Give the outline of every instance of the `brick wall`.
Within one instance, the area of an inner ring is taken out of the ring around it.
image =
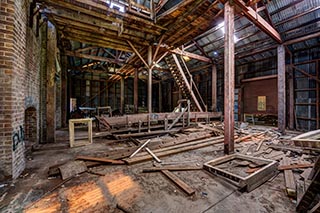
[[[24,139],[25,129],[24,125],[25,111],[26,107],[34,107],[38,114],[39,102],[39,38],[36,38],[34,31],[27,26],[28,20],[29,0],[23,0],[15,1],[11,0],[1,0],[0,13],[0,90],[1,94],[0,101],[0,169],[5,175],[14,178],[18,177],[25,167],[25,144]]]

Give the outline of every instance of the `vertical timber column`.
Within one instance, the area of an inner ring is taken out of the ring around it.
[[[122,75],[120,82],[120,109],[122,114],[124,114],[124,101],[125,91],[124,87],[125,81],[124,83],[124,78]]]
[[[149,64],[148,71],[148,113],[152,113],[152,67],[151,69],[152,63],[152,47],[151,44],[148,48],[148,66]]]
[[[217,69],[215,64],[213,64],[212,67],[212,82],[211,80],[212,84],[212,111],[215,112],[217,107],[217,89],[216,91],[217,85],[216,86],[217,82]]]
[[[159,88],[158,92],[160,93],[158,93],[159,99],[159,112],[162,112],[162,84],[160,80],[159,84]]]
[[[278,127],[279,131],[283,134],[285,133],[286,117],[286,102],[285,75],[285,49],[283,45],[279,45],[277,49],[277,54],[278,76]]]
[[[134,80],[134,112],[137,113],[138,113],[138,79],[139,81],[138,77],[139,73],[138,68],[135,69]]]
[[[67,60],[67,56],[61,56],[62,67],[61,80],[61,121],[62,127],[67,127],[67,121],[68,103],[68,99],[67,94],[68,94],[67,90],[68,90],[67,86],[68,78],[67,66],[68,62]]]
[[[224,54],[224,127],[225,125],[224,134],[224,154],[232,154],[234,151],[234,83],[235,85],[234,74],[235,70],[234,65],[234,6],[230,4],[229,0],[225,3],[224,14],[225,29],[224,46],[225,51]]]
[[[47,121],[46,119],[47,129],[47,134],[46,141],[47,143],[51,143],[55,142],[55,138],[56,118],[55,114],[56,110],[56,96],[55,77],[56,67],[55,69],[56,40],[56,34],[55,29],[52,24],[51,26],[49,23],[48,28],[47,53],[47,89],[46,98],[47,96],[46,103],[47,107],[45,108],[47,109],[46,113]]]

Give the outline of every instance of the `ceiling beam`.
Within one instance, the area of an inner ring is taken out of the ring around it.
[[[247,7],[243,1],[241,0],[233,0],[233,1],[241,10],[247,18],[251,21],[259,28],[264,32],[273,38],[276,42],[281,43],[282,43],[282,40],[280,34],[266,21],[255,11],[250,7]]]
[[[68,56],[74,57],[83,58],[99,61],[103,61],[112,63],[116,64],[123,65],[124,62],[121,60],[117,60],[109,58],[98,56],[91,55],[87,54],[80,53],[72,51],[66,51],[68,50],[64,51],[64,54]]]
[[[184,56],[186,56],[190,58],[195,59],[209,63],[213,62],[212,61],[211,59],[204,56],[199,55],[185,51],[182,50],[178,48],[171,50],[169,50],[169,52],[177,54]]]

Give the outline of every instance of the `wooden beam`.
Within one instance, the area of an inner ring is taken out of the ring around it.
[[[195,59],[209,63],[213,62],[212,61],[211,59],[204,56],[199,55],[185,51],[178,48],[172,50],[168,50],[172,53],[179,54],[177,55],[187,56],[187,57]]]
[[[277,75],[269,75],[267,76],[256,77],[252,78],[246,79],[241,80],[242,83],[255,81],[264,80],[276,78],[279,76]]]
[[[235,47],[234,40],[234,6],[230,5],[229,1],[225,3],[224,13],[225,29],[224,47],[226,51],[224,53],[224,128],[225,126],[224,133],[224,154],[232,154],[234,151],[234,97],[235,73],[235,69],[234,62],[235,64],[234,51]]]
[[[274,39],[276,42],[281,43],[282,43],[282,40],[280,34],[267,22],[255,11],[250,7],[246,6],[244,2],[241,0],[233,0],[233,1],[241,10],[247,18],[251,21],[259,28]]]
[[[279,131],[283,134],[285,133],[286,121],[286,81],[285,62],[285,50],[284,45],[279,45],[277,49],[278,55],[277,53],[277,58],[278,64],[277,62],[278,70],[278,127]]]
[[[188,185],[175,175],[171,172],[168,170],[161,170],[162,173],[173,182],[179,187],[186,193],[189,195],[189,196],[194,194],[195,192],[195,190],[194,190]]]
[[[211,84],[212,82],[212,111],[216,112],[217,110],[217,68],[215,64],[213,64],[212,67]]]
[[[316,81],[316,82],[320,83],[320,79],[317,78],[317,77],[310,74],[302,69],[301,69],[296,66],[292,65],[293,69],[297,70],[298,71],[308,77]]]
[[[73,50],[77,53],[79,53],[87,51],[94,49],[99,48],[98,46],[90,46],[83,48],[79,48],[75,50]]]
[[[149,67],[149,66],[146,61],[145,61],[141,55],[138,51],[130,41],[127,41],[127,42],[135,53],[137,55],[147,68]]]
[[[138,79],[139,81],[138,77],[139,73],[138,68],[135,68],[134,79],[134,84],[133,88],[134,86],[133,92],[134,90],[133,94],[134,92],[134,112],[137,113],[138,113]]]
[[[148,67],[147,65],[148,69],[148,110],[149,114],[152,113],[152,47],[151,44],[148,48]]]
[[[99,61],[103,61],[117,64],[122,65],[124,64],[123,60],[117,60],[109,58],[98,56],[91,55],[87,54],[80,53],[66,50],[64,53],[65,55],[74,57],[83,58]]]
[[[123,76],[122,75],[120,82],[120,110],[123,115],[124,113],[124,104],[125,96],[124,98],[125,94],[125,90],[124,85],[125,87],[125,82],[124,82],[125,80]]]

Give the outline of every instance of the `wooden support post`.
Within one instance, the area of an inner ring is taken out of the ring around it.
[[[226,50],[224,53],[224,113],[224,127],[225,125],[224,134],[224,154],[232,154],[234,151],[234,86],[235,82],[234,75],[235,68],[234,67],[234,12],[234,6],[230,5],[229,1],[225,3],[224,14],[225,28],[224,49]]]
[[[316,92],[316,123],[317,121],[316,128],[319,129],[320,127],[320,117],[319,119],[320,115],[320,91],[319,93],[320,87],[320,83],[318,82],[317,81]],[[319,60],[317,60],[316,63],[316,74],[319,78],[320,75],[319,74]]]
[[[55,56],[56,50],[56,32],[54,27],[48,27],[47,48],[47,76],[46,105],[46,131],[47,129],[46,136],[46,141],[47,143],[51,143],[55,142],[56,117],[56,86],[54,78],[56,70],[56,54]]]
[[[152,63],[152,47],[151,44],[148,48],[148,66],[149,64],[148,73],[148,113],[152,113],[152,67],[151,69]]]
[[[67,68],[68,62],[66,56],[62,56],[61,59],[62,65],[61,84],[61,121],[62,127],[66,127],[67,125],[67,120],[68,104],[68,100],[67,93],[68,95],[67,89],[68,91],[67,84],[68,79]]]
[[[286,76],[285,69],[285,49],[283,45],[279,45],[277,49],[278,55],[277,53],[278,65],[278,127],[279,131],[283,134],[285,133],[286,119],[286,94],[285,83],[286,85],[285,78],[285,74]]]
[[[137,113],[138,113],[138,85],[139,77],[138,79],[139,72],[137,68],[135,69],[134,82],[134,112]]]
[[[124,100],[125,92],[124,87],[125,81],[124,83],[124,78],[122,75],[120,83],[120,108],[121,114],[124,114]]]
[[[294,82],[293,71],[292,73],[291,71],[292,75],[288,80],[289,80],[289,103],[290,101],[289,108],[289,127],[290,129],[294,129],[295,118],[294,115]]]
[[[212,85],[212,111],[215,112],[216,112],[217,108],[217,89],[216,91],[217,85],[217,69],[215,64],[213,64],[212,67],[212,81],[211,79]]]
[[[159,112],[162,112],[162,84],[160,80],[159,84],[158,93],[159,98],[158,96],[159,100]]]

